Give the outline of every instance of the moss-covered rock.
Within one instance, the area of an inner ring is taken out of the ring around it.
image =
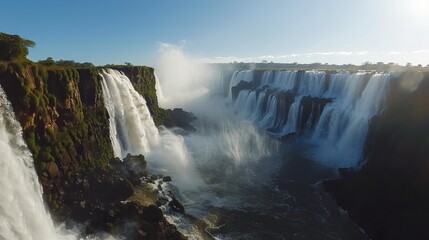
[[[51,181],[42,181],[44,192],[52,197],[47,198],[49,206],[61,206],[58,202],[63,200],[63,188],[64,182],[71,181],[75,173],[98,168],[104,169],[108,167],[108,160],[113,157],[113,153],[109,136],[108,115],[102,101],[100,79],[96,69],[79,70],[68,68],[49,67],[32,63],[2,63],[0,75],[0,82],[13,106],[16,115],[23,128],[23,134],[28,146],[34,157],[36,169],[39,176],[43,173],[49,173],[47,178],[51,178],[52,169],[56,169],[55,177],[59,179],[54,185]],[[55,199],[55,203],[49,200]]]
[[[44,198],[51,209],[54,217],[65,222],[69,217],[80,222],[90,222],[86,232],[92,233],[102,230],[114,234],[121,234],[129,239],[182,239],[183,237],[174,226],[168,223],[163,216],[161,210],[154,206],[150,207],[137,206],[132,209],[143,212],[128,212],[126,205],[120,202],[129,198],[134,193],[134,185],[139,185],[147,164],[143,155],[128,156],[123,162],[113,158],[113,151],[110,139],[109,117],[102,98],[101,79],[98,69],[90,67],[78,69],[53,65],[49,66],[27,62],[0,62],[0,83],[11,102],[16,115],[23,129],[23,134],[29,148],[33,155],[37,173],[41,180]],[[155,79],[152,68],[142,67],[120,69],[133,81],[138,91],[145,97],[153,115],[159,112],[155,88]],[[120,232],[121,223],[137,220],[136,227],[130,235]]]

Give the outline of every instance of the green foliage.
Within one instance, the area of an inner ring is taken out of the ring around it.
[[[46,162],[55,161],[54,157],[51,154],[51,147],[49,146],[41,146],[41,149],[38,155],[37,156],[38,161]]]
[[[0,32],[0,60],[6,61],[27,60],[28,51],[28,47],[34,47],[35,45],[36,44],[32,41],[27,39],[22,38],[18,35],[12,35]]]
[[[35,134],[34,132],[29,132],[26,137],[26,140],[28,147],[30,150],[34,155],[38,155],[40,150],[40,147],[36,145]]]
[[[55,64],[55,62],[52,57],[48,57],[46,60],[42,60],[38,61],[38,63],[46,66],[51,66]]]
[[[95,66],[92,63],[88,62],[82,62],[84,63],[77,62],[73,60],[65,60],[61,59],[57,61],[55,61],[52,57],[48,57],[48,58],[44,60],[40,60],[36,63],[42,64],[41,65],[53,67],[72,68],[90,68]]]
[[[68,132],[66,128],[62,128],[59,133],[58,136],[58,137],[60,140],[60,144],[66,148],[71,148],[73,145],[73,141]]]
[[[36,110],[39,108],[39,98],[33,93],[35,92],[31,92],[28,96],[29,96],[29,105],[31,109]]]

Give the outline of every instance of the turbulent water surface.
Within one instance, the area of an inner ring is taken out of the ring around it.
[[[116,156],[123,156],[128,152],[146,154],[152,171],[173,176],[173,184],[165,186],[171,194],[179,198],[185,206],[186,214],[177,214],[164,207],[169,220],[177,224],[180,230],[193,239],[365,239],[364,233],[335,204],[333,199],[323,191],[322,180],[336,177],[336,167],[358,167],[369,118],[382,110],[389,76],[385,74],[350,73],[342,72],[328,75],[324,72],[273,71],[257,72],[248,70],[234,72],[229,80],[226,88],[221,86],[222,81],[193,85],[191,92],[202,92],[183,106],[197,114],[199,118],[194,124],[197,130],[183,135],[182,131],[155,128],[143,98],[137,94],[126,76],[119,72],[109,70],[103,72],[103,94],[110,116],[111,136]],[[254,87],[239,91],[234,98],[232,88],[242,81],[249,83]],[[171,104],[175,99],[159,99],[159,101]],[[163,84],[161,75],[161,84],[157,83],[157,92],[161,91]],[[281,136],[290,136],[287,141],[279,141]],[[329,99],[320,106],[321,99]],[[186,95],[186,89],[182,89],[182,95]]]

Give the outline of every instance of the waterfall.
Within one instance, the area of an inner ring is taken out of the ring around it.
[[[296,81],[297,71],[276,71],[274,79],[274,81],[272,84],[268,84],[270,88],[275,89],[277,88],[282,90],[285,91],[290,90],[294,88],[296,84]]]
[[[158,99],[159,104],[162,105],[166,102],[164,95],[162,91],[162,90],[159,80],[159,76],[158,78],[157,74],[153,74],[155,75],[155,79],[156,83],[155,84],[155,88]]]
[[[102,84],[103,96],[104,102],[109,114],[110,134],[115,157],[124,158],[128,153],[135,154],[146,154],[150,152],[152,148],[158,144],[159,140],[159,133],[154,123],[144,99],[134,88],[127,76],[115,70],[108,69],[102,71],[101,75],[103,79]]]
[[[303,78],[299,81],[299,85],[298,94],[303,95],[309,95],[314,97],[318,97],[322,95],[324,91],[325,81],[325,73],[320,71],[307,71],[306,73],[305,71]]]
[[[183,137],[176,135],[168,129],[162,128],[159,130],[155,125],[144,98],[136,91],[128,77],[124,74],[116,70],[109,69],[101,71],[102,81],[102,89],[104,102],[109,114],[110,137],[114,151],[115,157],[123,158],[129,153],[134,155],[143,153],[148,161],[148,166],[152,172],[159,172],[163,174],[168,174],[174,177],[176,184],[181,186],[183,189],[195,187],[199,182],[199,176],[196,175],[193,160],[187,149]],[[161,93],[161,87],[159,84],[157,92]]]
[[[1,179],[0,184],[0,239],[45,239],[50,240],[59,238],[57,235],[52,221],[44,206],[42,196],[42,190],[33,165],[32,156],[27,147],[22,137],[22,130],[20,125],[16,120],[11,106],[2,88],[0,87],[0,175]]]
[[[298,129],[299,123],[299,117],[301,108],[300,107],[302,96],[300,96],[296,98],[294,102],[291,106],[288,114],[288,118],[286,123],[283,128],[281,133],[280,136],[286,135],[290,133],[293,133],[299,131],[299,127]]]
[[[266,86],[270,84],[272,80],[273,71],[265,71],[263,74],[262,79],[260,85],[262,87]]]
[[[239,71],[238,70],[234,72],[231,78],[229,89],[228,97],[232,102],[232,90],[231,92],[232,87],[233,87],[239,84],[241,81],[250,82],[253,80],[253,71],[249,70],[245,70]]]
[[[320,146],[315,155],[318,155],[324,164],[336,166],[358,166],[364,144],[370,119],[382,111],[386,97],[390,74],[377,74],[362,72],[351,74],[347,72],[341,72],[329,74],[323,71],[264,71],[261,76],[259,87],[252,90],[244,89],[239,91],[235,106],[235,113],[254,122],[259,126],[279,137],[292,133],[303,133],[309,136],[311,140]],[[257,82],[252,71],[235,71],[231,79],[231,87],[238,83],[238,79]]]
[[[277,111],[277,97],[274,95],[270,95],[268,100],[268,104],[266,108],[266,111],[262,119],[258,122],[259,126],[260,126],[267,129],[273,127],[275,122]]]
[[[266,100],[266,94],[263,90],[263,92],[259,92],[258,99],[257,97],[256,109],[253,113],[251,120],[252,120],[256,122],[260,120],[263,114],[265,104]]]

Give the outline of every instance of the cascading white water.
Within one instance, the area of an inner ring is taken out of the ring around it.
[[[234,239],[238,238],[259,239],[272,239],[293,238],[297,236],[308,239],[313,239],[319,236],[306,234],[309,224],[316,234],[327,232],[334,233],[324,238],[353,239],[336,233],[337,225],[331,223],[330,216],[340,216],[337,209],[330,210],[322,201],[322,195],[317,194],[320,188],[309,184],[304,189],[299,179],[297,186],[294,181],[289,181],[289,173],[295,172],[299,175],[308,175],[307,167],[309,163],[300,164],[302,148],[278,141],[254,123],[267,125],[270,131],[282,131],[277,127],[287,122],[285,110],[295,103],[298,117],[308,119],[308,109],[303,109],[295,95],[299,88],[299,82],[303,79],[304,71],[282,71],[283,78],[289,80],[287,85],[280,80],[274,85],[278,71],[253,72],[241,70],[241,74],[250,77],[238,76],[240,72],[235,72],[229,82],[225,80],[225,86],[230,86],[219,95],[214,94],[211,86],[204,95],[185,94],[191,96],[186,103],[175,101],[167,107],[180,107],[195,114],[198,118],[193,124],[197,131],[186,133],[183,137],[187,148],[182,148],[175,144],[168,145],[167,149],[179,149],[176,156],[193,156],[197,170],[205,181],[197,188],[183,191],[181,184],[174,179],[172,183],[180,190],[172,191],[180,196],[186,210],[186,214],[171,214],[169,220],[174,221],[182,232],[191,235],[189,239]],[[168,65],[162,64],[157,69],[165,96],[169,97],[176,92],[191,93],[193,89],[199,89],[206,77],[202,74],[195,78],[194,72],[199,68],[197,64],[187,66],[187,73],[183,74],[183,58],[177,59],[177,50],[173,49],[170,54],[163,54],[164,57],[172,56]],[[231,87],[245,80],[253,81],[252,88],[239,92],[235,103],[231,102]],[[302,95],[302,103],[314,110],[314,116],[310,122],[313,129],[323,107],[319,104],[312,104],[307,95]],[[324,227],[328,225],[334,226],[333,231],[319,228],[318,224]],[[187,79],[199,79],[191,84],[181,84]],[[310,83],[306,89],[318,89],[317,82],[314,87]],[[233,73],[226,69],[227,73],[218,77],[228,76]],[[178,85],[185,85],[187,87],[171,88]],[[195,236],[195,232],[201,232],[201,237]],[[187,165],[177,163],[177,168]],[[174,160],[176,155],[168,153]],[[253,79],[258,75],[262,79]],[[326,81],[322,89],[327,88]],[[242,118],[252,119],[253,123],[247,120]]]
[[[239,84],[241,81],[250,82],[253,80],[253,71],[249,70],[245,70],[239,71],[238,70],[234,72],[231,78],[230,83],[228,97],[231,102],[232,100],[232,90],[231,92],[232,87],[233,87]]]
[[[155,82],[156,80],[155,87],[156,93],[157,95],[158,103],[161,105],[165,103],[165,98],[163,93],[162,90],[159,80],[159,78],[155,72],[154,76],[155,74]]]
[[[306,71],[304,74],[303,78],[299,81],[299,85],[298,94],[301,95],[309,95],[314,97],[318,97],[322,95],[324,91],[325,81],[325,72],[315,71]]]
[[[159,133],[156,127],[143,97],[135,90],[127,76],[114,69],[102,70],[101,76],[103,77],[102,86],[104,102],[109,114],[110,131],[111,139],[113,146],[115,157],[124,158],[128,153],[135,154],[148,154],[159,142]]]
[[[260,86],[266,86],[270,84],[272,80],[273,71],[265,71],[263,74],[261,81]]]
[[[257,99],[256,108],[251,118],[252,121],[257,122],[261,119],[264,110],[266,98],[266,94],[264,90],[263,92],[259,92],[258,98]]]
[[[292,90],[295,86],[297,82],[296,79],[297,71],[276,71],[275,74],[274,81],[272,84],[268,84],[270,87],[271,88],[275,89],[276,88],[283,90],[283,91]]]
[[[245,106],[248,99],[248,98],[250,91],[248,90],[242,90],[244,91],[240,91],[235,103],[235,111],[241,114],[242,115],[246,115],[246,111],[243,110]]]
[[[101,71],[101,75],[103,79],[102,83],[103,99],[109,114],[110,136],[114,151],[115,157],[124,158],[128,153],[133,154],[143,154],[148,160],[149,166],[158,171],[175,176],[175,182],[184,187],[192,187],[198,184],[199,180],[195,173],[192,161],[192,157],[188,154],[183,137],[174,134],[170,131],[163,128],[160,132],[155,125],[144,98],[136,91],[128,77],[124,74],[115,70],[109,69]],[[160,85],[157,91],[161,92]]]
[[[346,85],[347,78],[351,75],[347,72],[342,72],[340,73],[333,74],[332,73],[330,82],[329,87],[324,94],[323,97],[330,98],[334,98],[339,96],[337,95],[343,93],[344,86]]]
[[[324,164],[337,167],[342,166],[358,166],[365,139],[369,122],[371,117],[381,112],[386,96],[386,90],[390,79],[389,74],[375,74],[370,77],[368,73],[360,72],[353,74],[346,72],[341,72],[330,75],[330,81],[326,81],[326,73],[322,71],[308,71],[304,72],[290,71],[265,71],[262,75],[259,89],[249,92],[249,90],[241,90],[235,103],[235,111],[240,115],[255,122],[261,127],[268,130],[277,136],[283,136],[290,133],[299,132],[301,127],[308,129],[312,128],[312,121],[315,121],[314,131],[310,131],[313,141],[321,146],[316,154]],[[332,99],[317,116],[314,116],[315,102],[312,103],[310,113],[305,123],[300,123],[303,112],[301,101],[304,96],[308,97]],[[278,94],[282,92],[294,96],[294,100],[290,107],[285,107],[284,101],[278,99]],[[234,82],[240,72],[236,72],[231,82]],[[284,119],[285,111],[289,112],[285,121]],[[247,70],[245,75],[251,75]],[[260,97],[255,98],[259,93]],[[320,115],[320,117],[312,120]]]
[[[274,95],[270,95],[268,100],[268,104],[266,108],[267,109],[262,119],[258,122],[259,126],[260,126],[267,129],[273,127],[273,126],[275,122],[277,111],[277,97]]]
[[[280,135],[278,136],[283,136],[287,134],[297,132],[298,130],[299,119],[300,111],[300,105],[302,97],[303,96],[298,96],[295,100],[293,104],[291,106],[288,114],[288,118],[286,123],[283,128]]]
[[[386,92],[390,77],[390,74],[375,74],[370,78],[368,83],[359,97],[346,96],[347,100],[343,101],[336,101],[328,108],[323,120],[329,118],[330,120],[326,128],[329,141],[333,142],[334,150],[329,152],[322,151],[328,154],[323,160],[331,165],[331,159],[336,159],[329,155],[340,155],[344,157],[343,164],[347,166],[356,166],[361,156],[368,129],[368,125],[371,117],[381,112],[385,102],[386,96]],[[354,93],[358,92],[350,90],[348,93]],[[353,87],[362,87],[358,84]],[[324,140],[323,137],[317,140]]]
[[[27,147],[22,137],[22,130],[20,125],[16,120],[11,106],[2,88],[0,88],[0,179],[0,238],[9,240],[18,239],[33,239],[38,240],[42,239],[51,240],[60,239],[56,234],[54,225],[44,206],[42,196],[42,190],[33,165],[32,156]]]
[[[356,106],[356,104],[361,95],[361,91],[365,82],[364,80],[365,74],[363,73],[349,75],[346,80],[341,76],[337,81],[333,82],[335,86],[334,88],[340,92],[336,92],[331,89],[329,89],[327,95],[336,97],[335,101],[327,105],[322,113],[315,130],[315,138],[326,138],[332,140],[338,138],[343,131],[345,126],[348,122],[351,112]]]

